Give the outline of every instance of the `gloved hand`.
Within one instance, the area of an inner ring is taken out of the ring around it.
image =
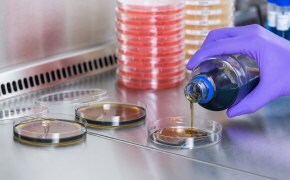
[[[244,114],[252,113],[256,111],[266,104],[278,97],[288,95],[290,94],[290,42],[274,34],[260,26],[256,25],[251,25],[247,26],[234,28],[225,28],[211,31],[199,51],[192,57],[187,65],[188,70],[192,70],[206,58],[218,55],[239,54],[247,55],[252,58],[255,59],[260,69],[260,81],[256,88],[235,106],[229,108],[227,112],[228,117],[232,117]]]

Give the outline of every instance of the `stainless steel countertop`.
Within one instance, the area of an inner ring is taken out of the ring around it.
[[[100,130],[90,129],[86,142],[73,146],[57,148],[47,148],[27,146],[13,141],[11,124],[0,124],[0,145],[1,149],[0,158],[0,175],[6,179],[92,179],[98,178],[103,179],[211,179],[257,179],[262,178],[287,179],[290,175],[290,155],[289,151],[290,145],[288,138],[290,134],[290,123],[288,119],[290,112],[288,108],[290,104],[290,97],[284,97],[273,102],[254,114],[233,119],[227,119],[224,112],[210,112],[196,105],[196,120],[199,121],[208,119],[220,122],[223,126],[222,140],[219,144],[206,148],[190,150],[166,148],[154,145],[149,141],[145,124],[137,127],[113,130]],[[54,89],[58,91],[62,89],[99,88],[108,90],[108,95],[123,101],[133,101],[142,100],[147,106],[147,115],[146,122],[169,116],[183,115],[189,118],[189,105],[183,94],[183,86],[166,90],[154,91],[140,91],[127,89],[116,85],[116,79],[115,70],[92,77],[73,82]],[[35,97],[54,90],[33,93],[27,97],[19,97],[0,103],[0,107],[32,104]]]

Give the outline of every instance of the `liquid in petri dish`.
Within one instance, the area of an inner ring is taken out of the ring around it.
[[[78,108],[76,114],[77,118],[80,118],[85,120],[88,122],[88,126],[94,128],[113,128],[133,126],[139,125],[143,123],[145,119],[146,115],[146,111],[144,107],[139,106],[131,104],[127,104],[115,102],[101,102],[99,103],[92,104],[82,107]]]
[[[210,134],[207,132],[199,129],[188,127],[168,127],[155,131],[151,136],[153,142],[160,144],[174,146],[191,146],[191,143],[195,143],[195,142],[203,140],[203,138],[208,136]]]
[[[86,135],[86,130],[85,126],[81,123],[73,121],[62,120],[54,119],[50,119],[37,118],[22,122],[14,124],[14,139],[22,143],[27,144],[41,146],[61,146],[75,144],[85,139]]]

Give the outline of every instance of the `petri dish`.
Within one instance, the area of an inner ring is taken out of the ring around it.
[[[188,121],[183,117],[168,117],[170,118],[165,118],[157,120],[149,123],[147,127],[149,136],[149,138],[154,144],[167,147],[171,147],[189,149],[204,148],[216,144],[221,140],[222,126],[218,123],[214,121],[201,121],[195,122],[195,126],[192,128],[189,121]]]
[[[120,75],[124,75],[130,77],[141,79],[145,79],[166,78],[173,77],[177,75],[179,75],[183,73],[185,69],[185,65],[182,63],[181,65],[173,67],[163,68],[149,68],[145,69],[145,68],[140,69],[136,67],[132,68],[134,67],[124,66],[118,65],[118,71]]]
[[[65,112],[68,114],[74,114],[74,112],[75,104],[78,103],[92,101],[102,99],[107,93],[107,91],[102,89],[80,89],[78,90],[70,90],[53,93],[45,95],[40,97],[36,100],[36,104],[48,108],[50,113],[61,113]]]
[[[143,64],[142,62],[134,61],[129,61],[121,59],[118,59],[118,63],[122,66],[126,66],[140,68],[162,68],[175,67],[180,65],[184,63],[184,56],[178,60],[172,61],[154,62],[153,60],[151,61],[143,61]]]
[[[161,15],[168,15],[180,12],[182,12],[184,7],[184,3],[182,1],[178,0],[153,1],[133,0],[130,1],[126,0],[118,0],[118,1],[117,5],[121,13],[131,14],[150,15],[154,14]]]
[[[165,26],[177,24],[182,23],[184,18],[182,15],[181,17],[172,19],[164,20],[146,19],[148,20],[137,20],[125,19],[121,19],[117,17],[116,18],[115,22],[116,21],[123,24],[127,25],[136,26],[151,26],[149,25]]]
[[[183,18],[184,14],[184,12],[173,13],[166,15],[154,14],[148,15],[150,14],[144,15],[136,14],[132,14],[124,13],[118,10],[116,7],[115,12],[117,19],[119,19],[123,21],[129,22],[143,21],[152,22],[165,21],[169,21]]]
[[[13,129],[14,135],[14,140],[24,144],[32,145],[37,146],[63,146],[72,145],[78,143],[86,139],[86,122],[82,120],[74,121],[75,120],[58,119],[63,115],[54,114],[52,117],[50,113],[47,117],[47,115],[23,117],[16,121],[14,121]]]
[[[178,44],[183,44],[184,39],[184,35],[178,35],[170,36],[168,37],[172,37],[172,39],[169,39],[164,36],[164,38],[146,38],[146,36],[142,38],[140,37],[125,37],[119,34],[117,40],[119,44],[134,46],[143,47],[163,47],[170,46]]]
[[[147,36],[151,37],[162,36],[168,36],[178,34],[182,34],[183,32],[183,27],[177,28],[179,29],[162,30],[157,31],[153,29],[141,30],[137,30],[126,28],[128,29],[121,29],[117,27],[116,32],[119,33],[131,36]]]
[[[88,123],[88,127],[95,128],[120,128],[137,126],[143,124],[145,120],[146,116],[146,106],[141,102],[132,103],[128,102],[121,102],[108,99],[101,102],[93,102],[81,104],[76,108],[76,119],[84,120]]]
[[[187,48],[186,51],[186,59],[188,59],[192,57],[192,55],[193,55],[198,51],[199,47],[196,47],[196,49],[194,48]]]
[[[134,63],[151,64],[155,64],[167,62],[169,63],[174,62],[179,62],[179,61],[184,59],[185,54],[183,53],[182,53],[178,55],[173,56],[159,57],[141,57],[131,56],[123,54],[120,52],[118,52],[118,59],[119,59],[127,63],[131,62]]]
[[[122,46],[122,50],[120,46],[119,47],[117,51],[119,53],[130,56],[143,57],[159,57],[176,56],[182,54],[184,51],[184,45],[179,45],[181,46],[176,46],[172,48],[168,47],[169,48],[163,47],[165,48],[153,48],[151,52],[148,47],[148,49],[147,50],[144,46],[144,51],[134,51],[134,49],[137,50],[137,48],[123,47]],[[171,49],[174,51],[170,51],[169,49]]]
[[[6,123],[13,122],[14,120],[19,118],[22,117],[33,115],[37,115],[41,114],[46,113],[48,112],[48,108],[39,106],[27,106],[25,107],[15,107],[8,109],[1,109],[0,112],[0,124],[2,123]]]
[[[150,79],[142,79],[131,77],[126,76],[122,75],[119,72],[118,79],[118,84],[125,87],[133,89],[144,89],[155,90],[171,88],[176,87],[182,84],[185,77],[185,73],[184,72],[181,74],[176,76],[164,78],[157,77],[159,78],[154,79],[148,78]]]
[[[222,19],[205,20],[196,20],[186,19],[185,21],[185,25],[194,26],[214,26],[221,25],[225,26],[230,23],[232,22],[232,20],[224,21],[222,21]]]
[[[140,47],[124,45],[120,45],[118,46],[118,50],[127,54],[143,55],[148,56],[152,55],[161,56],[171,54],[175,54],[179,52],[182,52],[184,48],[184,45],[182,44],[178,44],[178,45],[163,47]]]
[[[234,4],[232,0],[186,0],[185,3],[186,7],[189,7],[199,9],[205,7],[210,8],[214,8],[226,6],[226,7],[230,5]]]
[[[183,29],[185,24],[181,23],[165,26],[155,26],[157,25],[149,26],[135,26],[125,25],[121,23],[117,22],[116,21],[117,28],[117,32],[118,32],[129,35],[144,36],[152,36],[165,35],[169,35],[174,34]]]
[[[229,14],[233,14],[232,6],[227,6],[223,7],[214,9],[212,7],[211,9],[207,8],[192,9],[188,8],[185,11],[185,15],[188,16],[223,16],[221,15],[228,16]]]

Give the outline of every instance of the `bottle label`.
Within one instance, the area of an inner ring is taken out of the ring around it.
[[[268,22],[268,26],[272,27],[276,27],[276,17],[277,13],[274,11],[269,11],[267,15]]]
[[[185,34],[187,35],[202,36],[207,36],[210,30],[185,30]]]
[[[213,25],[217,25],[221,24],[221,20],[219,19],[215,20],[186,20],[185,23],[187,25],[193,25],[206,26]]]
[[[277,19],[277,30],[282,31],[287,31],[289,28],[289,16],[284,14],[278,14]]]
[[[205,15],[203,16],[210,15],[218,15],[222,14],[222,10],[220,9],[216,9],[218,10],[187,10],[186,13],[188,15]]]
[[[186,5],[201,6],[203,6],[216,5],[220,4],[220,0],[206,0],[202,1],[198,0],[193,0],[191,1],[186,1],[185,3]]]

